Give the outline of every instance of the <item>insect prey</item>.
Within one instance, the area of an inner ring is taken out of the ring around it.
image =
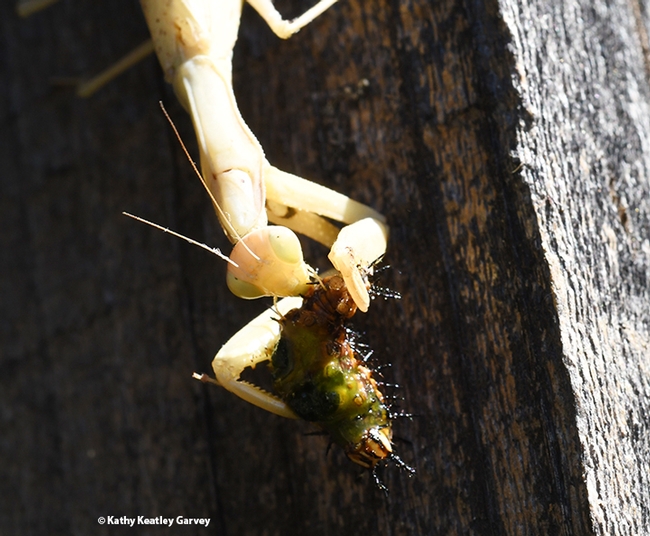
[[[377,465],[390,461],[409,471],[413,471],[393,452],[392,433],[392,412],[387,400],[346,324],[358,310],[341,275],[332,275],[319,280],[310,286],[303,298],[287,298],[278,302],[276,308],[267,310],[243,328],[224,345],[213,361],[213,368],[218,384],[257,406],[284,417],[302,419],[315,424],[330,435],[332,442],[342,447],[349,459],[372,472],[378,485],[384,489],[376,474]],[[270,362],[274,393],[269,393],[239,377],[244,369],[266,361]],[[205,381],[206,377],[194,376]]]

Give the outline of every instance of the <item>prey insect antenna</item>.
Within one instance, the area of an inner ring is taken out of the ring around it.
[[[123,212],[122,214],[136,220],[151,226],[164,232],[182,239],[190,243],[206,250],[216,255],[230,264],[236,267],[240,267],[227,256],[222,253],[218,248],[213,248],[207,245],[194,240],[162,226],[126,212]]]
[[[228,222],[228,230],[231,235],[236,237],[239,242],[242,237],[237,232],[235,228],[230,223],[230,219],[228,215],[224,213],[207,184],[203,176],[198,169],[197,165],[192,158],[181,137],[174,123],[166,110],[161,100],[159,104],[166,118],[170,124],[184,152],[194,171],[199,178],[203,186],[217,210],[222,217],[224,222]],[[260,258],[244,243],[245,248],[256,261],[260,261]]]

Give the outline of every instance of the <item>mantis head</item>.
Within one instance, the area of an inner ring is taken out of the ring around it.
[[[235,264],[228,264],[227,281],[228,288],[237,296],[246,299],[253,299],[265,296],[274,296],[278,297],[302,295],[307,291],[313,269],[304,262],[302,248],[296,234],[288,228],[280,226],[268,226],[251,232],[240,240],[233,248],[230,258]]]

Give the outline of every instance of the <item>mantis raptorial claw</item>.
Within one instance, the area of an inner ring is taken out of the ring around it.
[[[240,374],[247,367],[254,368],[257,364],[270,360],[280,335],[281,328],[278,319],[292,309],[299,308],[302,303],[302,298],[291,297],[278,301],[274,309],[268,309],[250,322],[224,345],[218,353],[213,362],[213,367],[218,383],[225,388],[248,402],[277,415],[290,418],[297,418],[291,409],[283,402],[273,395],[251,384],[240,380]]]

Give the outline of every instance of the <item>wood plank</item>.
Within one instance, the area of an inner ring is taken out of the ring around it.
[[[310,425],[282,420],[190,378],[192,371],[209,371],[211,358],[224,341],[266,305],[236,299],[225,289],[223,263],[204,252],[121,216],[124,209],[226,250],[228,246],[209,203],[157,106],[162,98],[193,154],[197,154],[190,123],[151,57],[86,101],[52,79],[97,72],[146,38],[146,29],[136,1],[88,2],[66,0],[26,20],[18,20],[7,3],[0,7],[2,52],[0,241],[3,247],[0,306],[0,460],[0,533],[109,534],[115,529],[97,524],[98,516],[210,517],[210,531],[219,534],[640,534],[650,532],[647,503],[650,450],[649,418],[650,130],[646,10],[623,3],[453,2],[343,0],[288,42],[277,40],[251,9],[245,9],[235,61],[235,90],[244,116],[274,165],[345,193],[386,213],[392,232],[383,284],[402,293],[402,300],[377,301],[355,323],[380,360],[394,364],[384,375],[401,386],[402,407],[416,417],[396,422],[397,452],[419,472],[412,479],[392,466],[381,474],[391,493],[386,497],[322,437],[306,435]],[[310,1],[278,1],[282,13],[297,15]],[[308,246],[309,259],[326,267],[325,250]]]

